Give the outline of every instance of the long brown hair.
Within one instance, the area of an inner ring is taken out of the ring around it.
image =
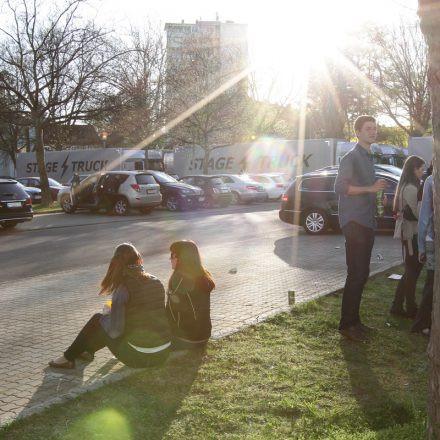
[[[210,281],[215,288],[215,284],[211,275],[202,264],[201,257],[197,246],[192,240],[180,240],[182,241],[177,241],[171,244],[169,251],[177,257],[177,263],[176,270],[189,277],[195,280],[195,279],[203,277]]]
[[[122,283],[124,271],[129,265],[143,265],[143,258],[135,246],[130,243],[122,243],[116,247],[114,254],[111,260],[105,276],[101,282],[101,288],[99,295],[107,294],[111,293]]]
[[[418,190],[420,186],[420,180],[415,174],[415,170],[419,168],[425,164],[425,161],[421,157],[413,155],[408,157],[405,161],[403,167],[401,176],[398,184],[396,189],[393,206],[393,210],[396,212],[399,211],[399,199],[401,198],[401,193],[404,187],[409,184],[413,184]]]

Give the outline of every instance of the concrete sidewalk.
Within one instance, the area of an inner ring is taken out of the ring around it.
[[[103,265],[22,279],[16,282],[0,283],[0,328],[2,336],[0,343],[0,424],[40,411],[49,406],[128,375],[133,371],[117,361],[106,348],[98,352],[94,361],[89,364],[78,362],[75,370],[57,371],[47,367],[47,362],[62,353],[91,315],[101,310],[104,298],[97,296],[98,285],[107,267]],[[319,237],[280,236],[279,232],[269,236],[204,247],[205,264],[213,274],[218,286],[212,295],[213,338],[218,338],[232,333],[244,327],[261,321],[274,314],[288,309],[287,290],[295,290],[297,303],[324,295],[341,288],[345,279],[345,260],[344,241],[342,235],[330,235]],[[388,236],[378,236],[373,254],[371,268],[373,274],[401,263],[400,243]],[[146,270],[158,276],[165,284],[170,274],[168,253],[145,262]],[[390,297],[395,285],[390,283]],[[236,273],[230,273],[230,269],[236,269]]]

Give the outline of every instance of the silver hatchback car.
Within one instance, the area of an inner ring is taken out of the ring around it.
[[[77,184],[61,189],[58,195],[58,200],[63,210],[67,213],[73,213],[77,208],[89,209],[93,211],[104,209],[108,212],[118,215],[126,215],[131,208],[137,209],[143,213],[149,213],[155,207],[161,205],[162,199],[159,186],[152,175],[147,172],[137,171],[107,171],[109,172],[94,174],[89,176]]]
[[[246,174],[239,175],[231,174],[219,174],[218,177],[221,177],[225,184],[230,188],[232,195],[232,200],[231,204],[245,203],[258,202],[262,202],[268,200],[268,195],[262,185],[254,181]]]

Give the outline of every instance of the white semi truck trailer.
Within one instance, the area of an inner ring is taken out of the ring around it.
[[[217,147],[211,150],[207,165],[208,174],[222,174],[226,173],[235,174],[246,172],[253,173],[281,172],[295,175],[306,173],[331,165],[339,165],[341,159],[347,152],[355,146],[355,142],[348,142],[335,139],[310,139],[303,142],[295,140],[272,140],[260,141],[249,144],[236,144]],[[173,154],[164,154],[164,167],[167,172],[181,176],[196,174],[203,174],[204,170],[205,154],[203,149],[198,146],[177,148]],[[402,148],[389,145],[373,144],[372,150],[376,163],[385,163],[402,167],[406,156]]]
[[[408,150],[410,155],[415,155],[419,156],[425,160],[428,167],[431,162],[433,157],[433,137],[412,137],[409,139],[409,143]]]
[[[105,170],[142,170],[145,166],[145,151],[141,150],[132,150],[107,148],[109,149],[89,149],[73,150],[51,151],[45,152],[45,157],[46,171],[48,176],[62,183],[66,182],[76,173],[86,175]],[[38,175],[38,169],[35,152],[30,153],[22,153],[17,155],[17,166],[16,173],[17,177],[29,177]]]

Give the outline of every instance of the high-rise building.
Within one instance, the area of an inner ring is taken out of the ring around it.
[[[248,66],[248,54],[247,25],[235,23],[231,21],[222,22],[218,21],[197,21],[193,23],[166,23],[165,28],[167,40],[167,69],[168,77],[181,74],[195,76],[199,81],[202,75],[215,77],[214,82],[225,81],[231,77],[243,71]],[[173,81],[168,84],[167,97],[173,96]],[[242,91],[248,87],[241,81]],[[204,70],[199,66],[204,63]]]

